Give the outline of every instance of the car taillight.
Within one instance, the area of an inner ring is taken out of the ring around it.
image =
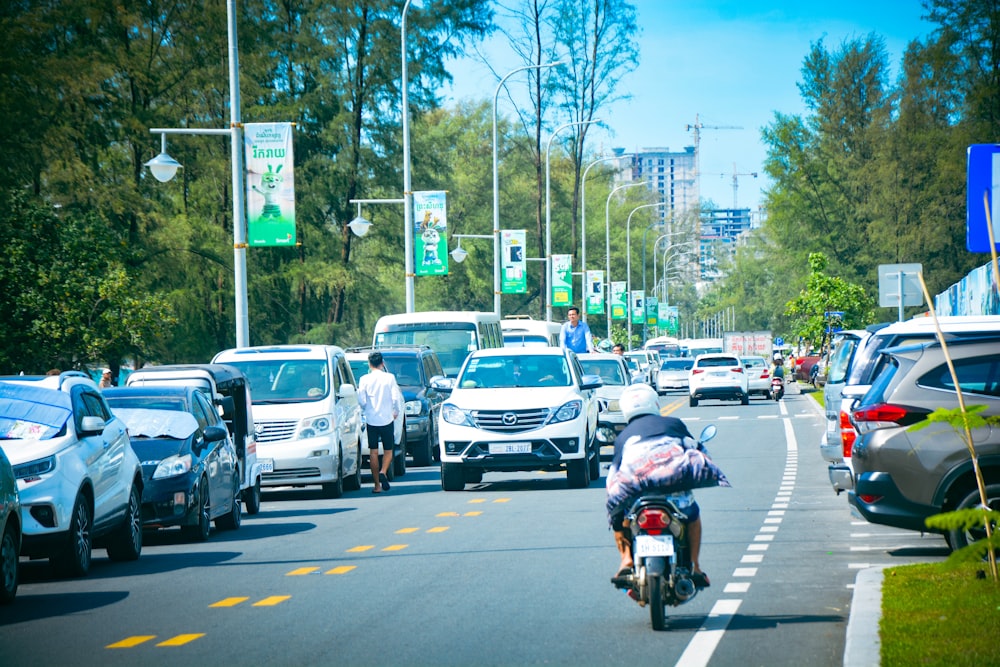
[[[768,379],[769,377],[769,371],[765,370],[764,370],[761,375],[760,378],[763,379]]]
[[[741,367],[736,367],[729,369],[733,372],[738,373],[743,373],[743,368]]]
[[[867,504],[873,504],[877,502],[882,499],[882,496],[879,496],[867,494],[863,494],[858,496],[861,501]]]
[[[668,528],[670,520],[667,512],[661,509],[650,508],[641,510],[637,518],[637,523],[642,530],[649,534],[658,535],[664,530]]]
[[[840,425],[843,457],[847,459],[851,458],[852,448],[858,434],[851,423],[849,414],[845,411],[840,411]]]
[[[704,369],[700,369],[696,368],[697,369],[692,369],[692,374],[696,375],[704,372]]]
[[[908,426],[923,420],[930,411],[925,409],[889,404],[877,404],[859,408],[851,413],[851,421],[860,435],[879,429],[901,426]]]

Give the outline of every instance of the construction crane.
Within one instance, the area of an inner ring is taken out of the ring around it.
[[[706,125],[700,122],[699,116],[697,113],[695,123],[686,125],[686,131],[693,131],[694,139],[694,179],[698,192],[698,198],[700,201],[700,133],[702,129],[727,129],[740,130],[745,129],[741,126],[732,126]]]
[[[738,188],[738,177],[745,176],[751,176],[754,178],[758,178],[758,172],[737,172],[737,166],[735,162],[733,164],[732,178],[733,194],[733,208],[734,210],[738,209],[738,200],[737,196]],[[726,176],[730,174],[718,173],[714,173],[706,172],[706,175],[711,175]]]

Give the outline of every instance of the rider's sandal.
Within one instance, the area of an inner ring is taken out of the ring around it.
[[[696,572],[691,575],[691,579],[695,585],[696,588],[701,589],[710,587],[710,582],[708,577],[705,573],[701,572]]]

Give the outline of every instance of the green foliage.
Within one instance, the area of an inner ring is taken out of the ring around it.
[[[935,515],[927,518],[925,522],[928,528],[939,531],[981,531],[988,521],[992,528],[989,539],[981,539],[953,552],[947,560],[951,563],[981,563],[987,558],[989,549],[993,549],[995,553],[1000,551],[1000,535],[997,531],[997,527],[1000,522],[1000,511],[981,508],[965,508]]]
[[[981,414],[990,407],[986,405],[981,404],[977,405],[965,406],[964,412],[960,407],[952,408],[938,408],[926,416],[925,419],[910,426],[908,431],[918,431],[934,423],[945,423],[953,426],[957,431],[967,429],[971,430],[993,426],[1000,426],[1000,415],[985,415]]]
[[[816,342],[822,340],[829,322],[826,313],[833,311],[844,312],[841,320],[843,328],[860,328],[873,321],[874,301],[861,286],[852,284],[838,277],[831,277],[824,273],[827,263],[822,253],[813,253],[809,255],[810,272],[805,288],[786,305],[785,313],[790,319],[790,329],[797,336]]]

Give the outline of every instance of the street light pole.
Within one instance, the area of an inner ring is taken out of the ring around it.
[[[632,291],[631,274],[631,258],[630,235],[630,225],[633,214],[642,209],[659,207],[669,205],[669,202],[657,202],[659,203],[647,204],[638,206],[631,211],[627,219],[626,232],[627,259],[626,282],[626,288],[630,300]],[[632,320],[631,313],[628,313],[627,319],[628,335],[628,342],[631,346],[632,324]],[[629,301],[630,306],[631,308],[631,301]],[[643,314],[644,319],[646,314]]]
[[[402,119],[403,151],[403,189],[404,211],[404,276],[406,312],[411,313],[415,311],[412,204],[410,164],[408,90],[406,42],[406,15],[412,0],[406,0],[402,12],[401,27]]]
[[[613,155],[608,157],[600,158],[590,163],[584,170],[581,182],[581,270],[582,277],[581,282],[581,293],[585,301],[587,292],[586,261],[586,205],[585,190],[587,175],[591,167],[603,162],[620,159],[620,156]],[[585,304],[582,309],[582,321],[587,322],[587,308]],[[609,298],[610,287],[605,295],[605,299]],[[606,276],[605,281],[609,280]]]
[[[499,94],[508,78],[520,72],[532,69],[539,69],[565,65],[563,61],[534,65],[517,68],[507,73],[500,81],[495,92],[493,102],[492,133],[493,144],[492,148],[493,192],[493,225],[494,247],[494,311],[499,318],[501,312],[501,252],[499,210],[498,154],[498,143],[497,128],[498,122],[497,107]]]
[[[549,293],[545,294],[546,306],[546,321],[552,321],[552,306],[551,302],[552,276],[551,247],[551,212],[550,189],[550,153],[552,142],[556,135],[565,128],[603,122],[602,118],[593,120],[570,122],[557,127],[550,136],[546,148],[546,249],[545,256],[548,260],[547,265],[545,290]]]
[[[617,192],[626,188],[644,185],[648,185],[645,181],[640,181],[623,184],[612,189],[609,193],[606,203],[606,278],[608,286],[608,292],[606,301],[607,315],[607,338],[611,340],[612,326],[611,280],[610,241],[610,224],[609,209],[612,196]],[[630,298],[626,294],[626,302]],[[628,311],[625,318],[629,319]]]

